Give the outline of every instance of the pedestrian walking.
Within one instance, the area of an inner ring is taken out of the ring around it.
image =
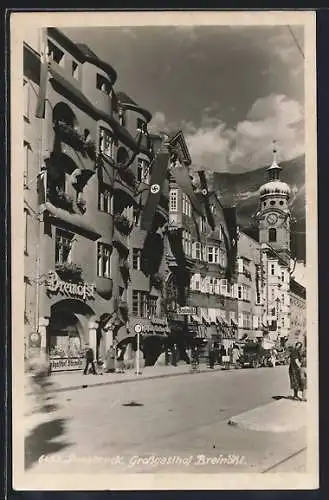
[[[289,366],[289,370],[290,386],[293,391],[293,400],[299,400],[298,393],[299,391],[303,391],[302,376],[301,377],[302,347],[302,342],[297,342],[294,348],[291,349]]]
[[[117,348],[116,363],[116,372],[119,373],[124,373],[124,358],[125,350],[123,347],[119,347]]]
[[[305,350],[302,355],[301,366],[301,373],[302,393],[302,399],[303,401],[307,401],[307,358]]]
[[[236,344],[233,345],[232,354],[232,363],[235,368],[238,368],[238,363],[240,355],[240,351]]]
[[[94,361],[94,352],[92,348],[88,345],[86,345],[86,350],[85,355],[86,363],[85,368],[83,374],[86,375],[89,373],[90,367],[91,367],[92,374],[97,375],[97,374]]]
[[[107,351],[106,357],[105,370],[107,372],[111,373],[115,372],[115,349],[113,345],[111,345]]]
[[[214,368],[215,356],[213,345],[212,344],[209,348],[209,368],[213,369]]]

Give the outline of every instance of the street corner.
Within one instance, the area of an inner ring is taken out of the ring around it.
[[[229,425],[246,430],[266,432],[296,432],[301,430],[306,426],[307,416],[307,405],[303,402],[283,398],[261,406],[257,407],[253,409],[231,417],[228,421]]]

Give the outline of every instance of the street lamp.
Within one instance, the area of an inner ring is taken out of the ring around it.
[[[139,353],[140,349],[140,334],[142,331],[142,325],[138,324],[137,324],[134,326],[134,330],[137,335],[137,342],[136,361],[136,373],[137,375],[141,375],[140,368],[140,357]]]

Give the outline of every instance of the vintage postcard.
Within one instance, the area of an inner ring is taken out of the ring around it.
[[[315,12],[100,12],[14,13],[11,17],[11,178],[13,405],[13,485],[17,490],[310,489],[318,488],[318,401],[316,75]]]

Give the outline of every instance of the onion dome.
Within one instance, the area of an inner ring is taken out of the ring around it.
[[[277,151],[275,145],[273,148],[273,160],[271,166],[267,169],[269,182],[268,182],[260,187],[260,196],[263,197],[267,196],[276,195],[284,196],[288,198],[290,195],[290,188],[288,184],[280,180],[280,172],[282,169],[278,164],[276,159],[276,155]]]

